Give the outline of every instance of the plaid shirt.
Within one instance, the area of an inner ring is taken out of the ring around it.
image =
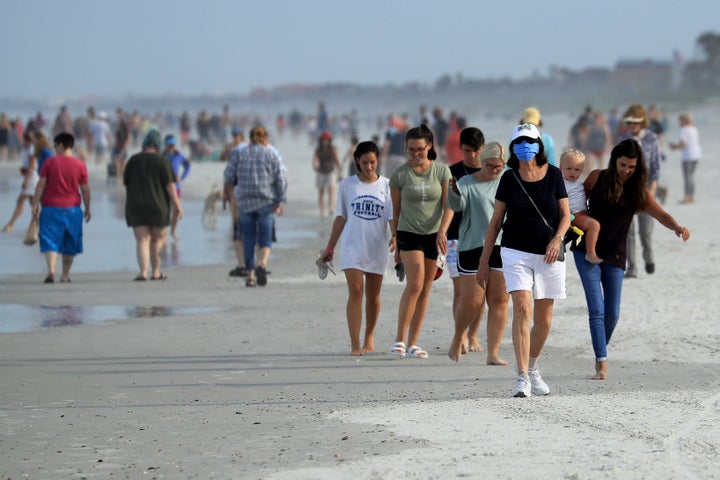
[[[224,172],[224,180],[226,184],[235,185],[235,194],[238,206],[240,212],[244,213],[256,211],[269,205],[277,206],[282,203],[286,203],[287,183],[280,159],[270,148],[259,144],[250,144],[245,148],[233,150],[229,161]]]

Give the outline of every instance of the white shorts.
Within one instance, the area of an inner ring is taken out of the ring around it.
[[[532,292],[534,299],[566,299],[566,262],[555,262],[551,264],[544,263],[544,255],[528,253],[508,248],[502,246],[501,251],[506,288],[508,293],[520,290]]]
[[[458,240],[448,240],[447,244],[446,267],[450,278],[458,278],[459,274],[457,266],[458,258]]]
[[[37,171],[33,171],[27,184],[27,188],[23,188],[23,183],[25,182],[25,178],[24,173],[21,178],[20,183],[20,195],[27,197],[33,197],[35,193],[35,188],[40,178]]]

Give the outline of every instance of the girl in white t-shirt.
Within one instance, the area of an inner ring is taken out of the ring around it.
[[[671,150],[682,149],[682,169],[684,181],[684,198],[681,203],[689,204],[694,202],[695,185],[694,174],[698,163],[702,156],[702,151],[699,141],[699,133],[693,122],[690,114],[685,113],[679,116],[680,132],[680,137],[678,143],[670,143]]]
[[[379,149],[374,142],[366,141],[358,144],[353,155],[358,174],[345,179],[340,183],[335,218],[327,245],[318,262],[332,262],[336,243],[342,238],[340,253],[340,269],[344,271],[348,286],[347,319],[351,342],[351,354],[357,356],[374,351],[374,331],[380,312],[380,291],[388,260],[388,246],[394,252],[394,242],[388,236],[389,221],[393,218],[392,205],[388,178],[379,175],[376,171],[379,161]],[[361,347],[362,307],[363,295],[366,299],[365,312],[366,321],[364,342]]]

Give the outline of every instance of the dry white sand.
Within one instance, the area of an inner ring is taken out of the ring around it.
[[[657,223],[654,232],[657,273],[625,281],[621,319],[610,347],[609,380],[592,382],[593,360],[583,296],[571,256],[568,262],[568,299],[556,303],[554,324],[540,365],[552,392],[548,397],[510,399],[515,367],[486,367],[484,354],[469,354],[457,365],[445,356],[452,332],[450,283],[446,276],[435,284],[421,342],[431,355],[428,360],[398,360],[385,353],[393,338],[401,284],[389,273],[383,288],[383,306],[376,335],[378,352],[361,358],[350,357],[344,312],[346,289],[342,275],[318,281],[312,263],[329,230],[329,220],[314,222],[316,234],[303,248],[274,251],[268,287],[246,290],[243,281],[226,276],[231,265],[174,268],[167,282],[132,283],[125,272],[74,274],[72,284],[41,285],[37,274],[0,277],[0,303],[38,305],[99,305],[193,307],[224,307],[220,312],[118,320],[97,324],[0,335],[0,475],[10,479],[105,478],[259,478],[324,479],[347,478],[720,478],[720,374],[719,272],[720,254],[717,243],[720,175],[720,139],[711,136],[720,120],[707,111],[700,126],[706,156],[698,169],[698,204],[677,206],[681,193],[679,155],[673,152],[663,170],[671,192],[666,208],[693,233],[686,245]],[[291,188],[288,215],[313,218],[313,187],[304,143],[279,144],[287,161]],[[223,169],[220,164],[198,164],[185,191],[204,194]],[[509,327],[500,354],[513,360]]]

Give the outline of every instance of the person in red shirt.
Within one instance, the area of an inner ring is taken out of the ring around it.
[[[54,144],[57,155],[45,161],[40,172],[40,179],[37,184],[32,202],[33,214],[39,218],[39,236],[41,252],[45,253],[48,273],[44,283],[54,283],[56,266],[58,255],[62,255],[62,273],[61,282],[70,282],[69,274],[75,256],[83,251],[82,236],[82,220],[89,222],[91,217],[87,167],[84,162],[73,156],[74,138],[72,134],[65,132],[55,135]],[[84,214],[81,208],[81,199],[85,209]]]
[[[463,161],[464,155],[460,147],[460,138],[461,132],[466,126],[466,121],[464,117],[457,117],[457,130],[449,134],[445,145],[445,149],[447,164],[450,166]]]

